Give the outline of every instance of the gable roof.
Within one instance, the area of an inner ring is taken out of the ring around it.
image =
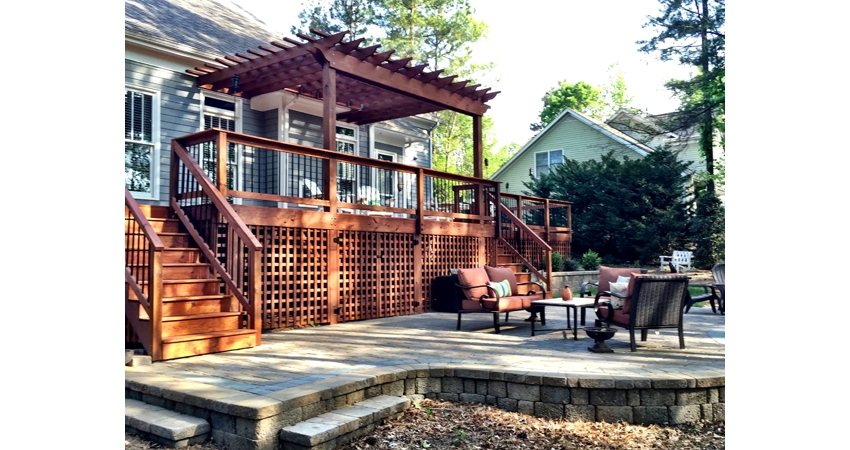
[[[562,119],[568,115],[572,116],[582,122],[639,154],[645,156],[654,150],[650,147],[641,143],[635,139],[603,122],[585,115],[569,108],[565,108],[559,115],[542,130],[529,141],[493,174],[488,179],[494,179],[516,161],[522,154],[536,143],[540,139],[554,128]]]
[[[125,0],[125,34],[153,41],[162,41],[173,46],[187,46],[198,51],[216,56],[243,51],[282,37],[284,33],[274,30],[262,21],[234,3],[224,0]]]

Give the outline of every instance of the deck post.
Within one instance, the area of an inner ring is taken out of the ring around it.
[[[218,133],[216,140],[217,159],[216,170],[216,188],[221,192],[222,196],[227,197],[227,170],[228,154],[226,133],[222,131]]]

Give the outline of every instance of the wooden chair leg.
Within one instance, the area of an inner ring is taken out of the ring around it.
[[[494,323],[495,333],[498,334],[500,333],[499,322],[499,313],[495,312],[493,314],[493,319]]]

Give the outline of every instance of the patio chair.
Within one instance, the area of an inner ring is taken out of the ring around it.
[[[505,322],[508,322],[509,312],[532,309],[531,301],[546,299],[546,292],[541,284],[533,281],[525,282],[517,282],[514,272],[508,268],[486,266],[482,268],[458,269],[458,280],[457,287],[461,290],[457,310],[458,315],[457,330],[461,330],[461,319],[463,314],[474,313],[492,313],[495,333],[500,334],[499,313],[505,312]],[[520,293],[517,286],[533,285],[538,289]],[[545,316],[541,315],[541,323],[545,326]]]
[[[616,325],[629,329],[631,351],[636,352],[635,331],[641,330],[641,341],[646,341],[649,329],[676,328],[678,332],[680,349],[685,349],[683,329],[683,309],[688,297],[688,277],[683,275],[633,275],[629,283],[629,295],[623,296],[609,292],[598,292],[595,298],[594,309],[598,318],[595,325],[600,326],[604,321],[608,326]],[[622,309],[613,309],[610,302],[600,298],[605,294],[622,298],[624,302]]]
[[[709,301],[712,308],[712,312],[716,313],[715,300],[717,300],[719,309],[721,314],[725,316],[725,263],[716,264],[712,269],[714,284],[691,284],[690,287],[702,287],[706,293],[696,296],[690,297],[685,307],[684,313],[688,313],[690,309],[695,303]]]

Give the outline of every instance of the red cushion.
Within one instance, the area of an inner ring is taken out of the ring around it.
[[[613,268],[604,266],[600,266],[599,271],[599,280],[598,291],[610,291],[610,282],[616,282],[618,276],[631,277],[633,272],[641,273],[641,268]]]
[[[509,281],[511,289],[511,295],[518,295],[517,282],[514,272],[508,268],[485,266],[484,268],[490,281],[495,282],[500,282],[505,280]]]
[[[487,273],[484,268],[472,268],[468,269],[458,269],[458,282],[460,285],[471,286],[482,286],[489,283],[489,279]],[[470,289],[462,289],[468,299],[477,301],[481,296],[488,294],[488,289],[485,287],[478,287]]]
[[[613,312],[613,317],[611,322],[622,326],[629,327],[629,311],[624,309],[615,309]],[[607,317],[608,311],[608,306],[599,306],[599,313],[603,318]]]
[[[497,303],[495,299],[484,299],[484,305],[488,310],[501,312],[506,311],[517,311],[515,310],[525,309],[523,299],[527,297],[517,296],[511,296],[507,297],[501,297]]]

